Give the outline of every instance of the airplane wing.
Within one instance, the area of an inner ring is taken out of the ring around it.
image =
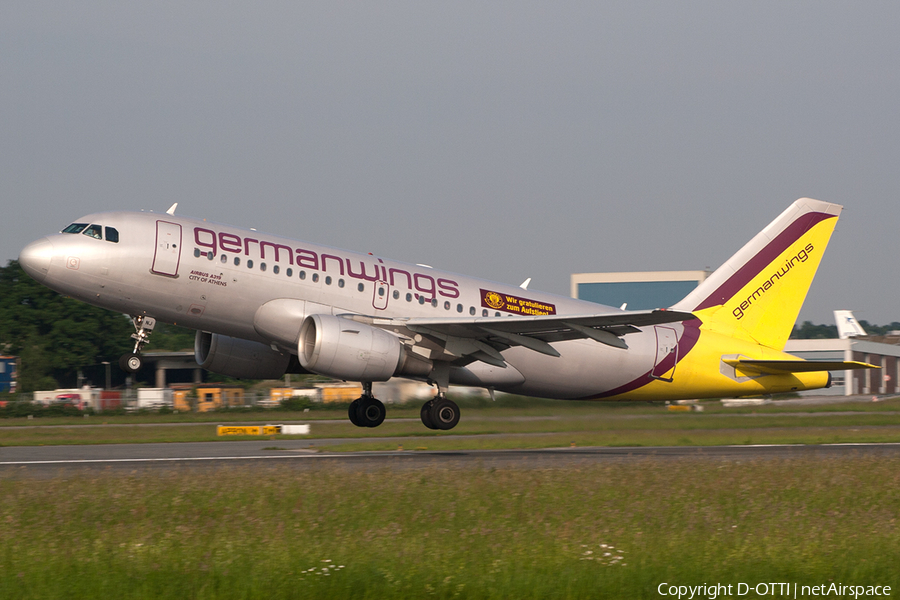
[[[437,340],[450,360],[457,358],[482,361],[500,367],[507,366],[500,352],[512,346],[522,346],[543,354],[558,357],[560,353],[549,343],[575,339],[590,339],[617,348],[628,349],[622,336],[640,331],[639,327],[690,320],[696,318],[689,312],[658,309],[649,311],[633,311],[569,316],[547,315],[520,317],[482,317],[375,319],[372,324],[387,328],[403,327],[413,333]]]
[[[882,367],[866,363],[855,361],[816,361],[794,360],[760,360],[738,359],[722,359],[725,363],[741,371],[759,374],[781,374],[860,369],[877,369]]]

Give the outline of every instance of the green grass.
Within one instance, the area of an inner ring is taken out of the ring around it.
[[[297,471],[288,466],[167,471],[160,473],[71,475],[38,481],[8,477],[0,480],[0,598],[173,598],[524,598],[658,598],[657,585],[786,581],[809,585],[833,582],[872,585],[900,585],[900,459],[832,458],[754,461],[645,460],[561,469],[487,468],[358,471],[324,465],[315,471]]]
[[[900,414],[881,412],[785,414],[671,413],[661,410],[651,413],[636,411],[611,413],[604,411],[586,412],[580,409],[558,411],[556,415],[526,415],[532,419],[516,419],[523,416],[516,412],[481,409],[469,409],[458,426],[449,432],[428,431],[417,418],[388,420],[378,428],[357,428],[342,418],[339,422],[312,422],[311,434],[297,439],[355,438],[360,439],[389,437],[427,439],[457,439],[443,442],[443,447],[545,447],[549,445],[568,445],[571,440],[581,445],[693,445],[756,443],[816,443],[842,441],[899,441]],[[208,423],[170,424],[151,425],[127,424],[111,427],[100,424],[95,426],[7,427],[0,432],[0,444],[7,446],[171,442],[187,442],[260,439],[254,436],[217,437],[215,425]],[[484,440],[460,439],[459,436],[483,436]],[[265,423],[278,423],[277,414]],[[499,440],[494,436],[507,436]]]

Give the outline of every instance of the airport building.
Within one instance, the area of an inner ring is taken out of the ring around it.
[[[844,339],[789,339],[784,351],[806,360],[841,361],[857,361],[881,366],[880,370],[869,369],[840,371],[832,372],[833,380],[830,390],[818,390],[806,393],[845,395],[869,394],[876,395],[887,395],[900,393],[898,382],[900,372],[900,336],[863,336]]]
[[[712,271],[662,271],[654,272],[579,273],[571,275],[571,297],[615,307],[626,305],[628,310],[647,310],[670,307],[686,296],[710,275]]]
[[[790,339],[784,351],[806,360],[837,361],[858,361],[881,366],[880,370],[865,369],[832,372],[832,387],[826,390],[815,390],[804,393],[819,395],[900,394],[900,335],[878,336],[863,335],[844,339]],[[580,273],[571,275],[571,297],[616,307],[626,305],[628,310],[647,310],[670,307],[683,298],[710,275],[712,271],[664,271],[654,272]]]

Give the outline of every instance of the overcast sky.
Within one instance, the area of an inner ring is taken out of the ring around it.
[[[178,212],[516,284],[532,276],[531,288],[567,294],[571,272],[699,269],[718,266],[798,197],[809,196],[846,206],[799,319],[830,324],[833,309],[853,309],[858,318],[881,324],[900,319],[898,224],[900,172],[900,4],[893,2],[409,2],[4,2],[0,12],[0,261],[16,258],[22,246],[90,212],[118,209],[165,210],[177,200]]]

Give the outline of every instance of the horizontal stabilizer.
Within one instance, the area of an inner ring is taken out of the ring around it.
[[[881,367],[871,364],[854,361],[814,361],[792,360],[760,360],[738,359],[722,359],[726,364],[745,372],[753,372],[763,374],[775,374],[798,373],[862,369],[876,369]]]

